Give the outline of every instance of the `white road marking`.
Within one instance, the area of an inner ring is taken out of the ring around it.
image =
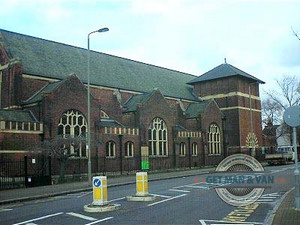
[[[184,185],[180,186],[172,187],[172,189],[174,189],[186,187],[186,185]],[[200,183],[198,183],[194,183],[190,184],[186,184],[191,186],[196,185]]]
[[[272,199],[259,199],[254,202],[263,203],[269,203],[275,201]]]
[[[80,198],[92,193],[94,191],[90,191],[90,192],[83,193],[82,195],[77,196],[77,198]]]
[[[120,197],[122,198],[113,199],[109,201],[106,202],[112,202],[122,200],[126,198],[124,197]]]
[[[169,189],[169,191],[181,192],[188,193],[192,191],[178,189]]]
[[[106,221],[113,218],[114,217],[109,217],[99,220],[86,224],[84,225],[91,225],[95,224]]]
[[[171,198],[171,196],[163,195],[157,194],[153,194],[151,193],[150,195],[164,198]]]
[[[63,214],[63,212],[59,212],[59,213],[52,214],[45,216],[29,220],[14,224],[14,225],[18,225],[30,223],[31,222],[40,220],[45,219],[51,217],[57,216]]]
[[[273,193],[261,195],[265,197],[266,196],[271,196],[278,197],[282,195],[278,194],[278,192],[275,193]]]
[[[264,223],[254,222],[233,222],[229,221],[215,220],[199,220],[200,224],[203,225],[207,225],[206,221],[210,225],[244,225],[242,224],[249,225],[261,225]]]
[[[0,212],[12,211],[14,209],[10,209],[2,208],[4,209],[0,209]]]
[[[185,185],[181,185],[183,186],[178,186],[172,188],[175,189],[185,187]]]
[[[70,212],[65,214],[76,217],[87,220],[91,221],[95,221],[98,220],[92,217],[87,216],[80,214],[72,212]]]
[[[274,202],[277,198],[281,196],[281,194],[280,196],[277,192],[275,193],[265,194],[260,197],[256,202],[261,203],[269,203]]]
[[[185,185],[185,187],[191,188],[204,189],[209,189],[209,187],[205,186],[195,186],[189,185]]]
[[[274,199],[278,197],[276,196],[262,196],[259,198],[268,199]]]
[[[166,199],[156,202],[149,204],[148,205],[148,206],[152,206],[158,204],[168,201],[178,198],[186,196],[188,194],[184,194],[170,198]]]

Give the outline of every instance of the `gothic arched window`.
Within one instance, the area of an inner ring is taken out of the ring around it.
[[[80,142],[80,138],[85,138],[86,129],[87,127],[87,123],[84,116],[78,111],[74,110],[69,110],[63,114],[59,120],[58,127],[58,135],[62,136],[64,139],[68,139],[78,138],[80,144],[76,145],[70,144],[70,146],[65,146],[63,147],[67,149],[67,153],[71,155],[75,155],[79,157],[85,157],[87,156],[86,147],[83,140],[81,141]]]
[[[211,154],[221,154],[221,136],[219,127],[215,124],[211,124],[209,127],[208,138],[208,153]]]
[[[167,127],[165,122],[160,118],[157,118],[153,119],[149,127],[148,132],[149,151],[149,155],[152,156],[164,156],[168,155],[168,150],[167,131]]]

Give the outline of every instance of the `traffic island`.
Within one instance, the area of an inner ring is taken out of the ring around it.
[[[132,201],[145,202],[154,201],[156,198],[156,196],[153,196],[148,193],[148,177],[147,172],[137,172],[136,175],[136,194],[132,196],[127,196],[126,199],[128,201]]]
[[[117,210],[120,206],[120,204],[112,204],[100,205],[88,204],[90,205],[85,205],[84,207],[84,211],[87,212],[93,213],[94,212],[107,212]]]
[[[93,200],[92,204],[85,205],[84,207],[84,211],[87,212],[105,212],[117,210],[120,206],[120,204],[109,204],[107,201],[107,177],[105,176],[96,176],[98,177],[93,177]]]
[[[149,195],[145,196],[139,196],[136,195],[132,196],[127,196],[126,199],[127,201],[131,201],[144,202],[154,201],[156,198],[157,197]]]

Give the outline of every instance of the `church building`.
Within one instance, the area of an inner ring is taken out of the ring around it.
[[[78,47],[0,29],[0,160],[4,158],[21,157],[27,154],[40,154],[44,142],[53,140],[57,137],[68,138],[80,137],[82,141],[77,145],[63,143],[64,150],[74,162],[78,159],[87,159],[89,151],[93,160],[93,173],[101,172],[105,163],[106,170],[125,170],[129,168],[140,169],[144,157],[148,157],[150,169],[193,167],[218,164],[227,155],[238,153],[254,154],[262,144],[261,113],[261,103],[258,86],[264,82],[226,62],[199,76],[173,70],[100,52],[90,51],[90,113],[91,145],[88,150],[85,139],[88,128],[88,84],[87,68],[88,50]]]

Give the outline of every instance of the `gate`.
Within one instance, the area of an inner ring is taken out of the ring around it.
[[[14,160],[8,159],[4,159],[6,160],[1,159],[0,168],[0,190],[6,189],[19,188],[24,187],[24,160],[22,159]]]
[[[25,182],[25,187],[31,187],[47,185],[51,185],[51,158],[49,155],[48,157],[43,155],[36,155],[34,156],[25,156],[24,159]]]

